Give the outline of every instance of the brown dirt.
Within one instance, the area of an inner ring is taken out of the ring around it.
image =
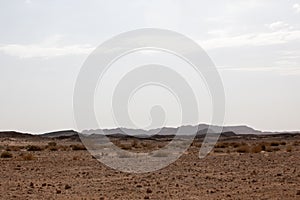
[[[0,142],[0,153],[5,152],[8,146],[17,146],[21,148],[12,148],[9,152],[14,156],[10,158],[0,158],[0,180],[1,199],[300,199],[300,147],[299,138],[287,139],[285,143],[279,144],[282,140],[267,139],[256,141],[242,139],[238,140],[228,140],[220,142],[211,154],[202,160],[198,158],[199,147],[192,146],[187,154],[183,155],[179,160],[165,168],[152,173],[140,174],[133,174],[118,172],[103,165],[95,159],[85,150],[72,150],[71,145],[80,143],[69,141],[57,141],[57,149],[47,146],[49,141],[32,141],[24,139],[12,139],[2,138]],[[42,147],[41,151],[29,151],[25,149],[28,144],[35,145]],[[240,154],[237,149],[243,149],[239,152],[245,151]]]

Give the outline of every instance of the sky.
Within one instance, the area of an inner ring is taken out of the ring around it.
[[[300,95],[299,91],[300,81],[300,0],[250,0],[246,1],[234,0],[223,1],[219,0],[206,1],[192,0],[138,0],[124,1],[120,0],[94,1],[55,0],[51,1],[22,0],[0,1],[0,95],[0,130],[13,130],[25,132],[38,133],[64,129],[76,129],[73,112],[73,93],[76,80],[81,67],[88,56],[97,46],[114,36],[124,32],[142,28],[158,28],[172,30],[185,35],[198,43],[207,53],[216,65],[223,82],[226,98],[226,106],[225,125],[247,125],[260,130],[271,131],[300,130]],[[147,108],[141,104],[130,104],[134,116],[139,119],[141,124],[147,124],[148,118],[143,117]],[[205,110],[203,116],[198,122],[209,123],[209,111],[205,102],[201,108]],[[103,122],[103,127],[114,127],[113,121],[106,115]],[[166,126],[179,126],[177,119],[171,117]],[[170,115],[176,114],[179,110],[169,107]],[[95,105],[96,113],[101,113],[101,107]],[[140,53],[137,60],[142,60],[146,54]],[[159,54],[158,58],[168,55]],[[157,90],[157,95],[162,91]],[[136,99],[140,98],[137,94]]]

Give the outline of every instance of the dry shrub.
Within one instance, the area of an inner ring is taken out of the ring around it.
[[[260,144],[257,145],[253,146],[251,149],[251,153],[259,153],[263,150],[263,146],[265,150],[265,146]]]
[[[293,146],[300,146],[300,141],[294,141],[293,144]]]
[[[280,148],[279,147],[275,147],[271,149],[274,151],[280,151]]]
[[[43,148],[39,146],[33,145],[29,145],[26,147],[27,151],[39,151],[43,150]]]
[[[121,143],[118,145],[121,149],[126,150],[131,150],[132,147],[131,144],[125,143]]]
[[[291,152],[293,148],[291,147],[293,146],[289,145],[286,147],[286,151],[289,152]]]
[[[273,152],[278,151],[281,149],[278,147],[267,146],[266,149],[267,152]]]
[[[214,153],[224,153],[222,149],[214,149]]]
[[[202,146],[201,142],[195,141],[192,143],[192,146],[199,148]],[[165,145],[164,144],[164,146],[165,146]]]
[[[1,153],[0,157],[3,158],[12,158],[13,157],[12,153],[8,152],[9,151],[5,151]]]
[[[281,144],[278,142],[272,142],[271,141],[270,146],[279,146]]]
[[[35,159],[34,155],[30,153],[25,153],[27,154],[21,154],[22,159],[26,161],[34,160]]]
[[[250,149],[248,145],[245,145],[238,147],[236,151],[239,153],[249,153],[250,151]]]
[[[57,145],[57,143],[53,141],[48,143],[48,147],[58,146]]]
[[[75,151],[80,150],[86,150],[85,146],[81,144],[78,144],[74,145],[70,145],[71,149]]]
[[[131,146],[135,148],[141,148],[142,147],[140,143],[136,140],[134,140],[131,142]]]
[[[154,142],[142,142],[141,145],[146,149],[153,149],[155,146],[156,145],[152,143]],[[164,147],[166,145],[162,143],[159,143],[158,146],[160,148]]]
[[[58,149],[62,151],[67,151],[71,148],[68,146],[64,145],[61,145],[57,146]]]
[[[234,147],[235,148],[239,147],[240,145],[241,147],[241,144],[236,142],[232,142],[231,144],[230,142],[230,146]]]
[[[6,151],[19,151],[24,147],[18,146],[7,146],[6,149]]]
[[[279,143],[281,144],[279,145],[284,145],[282,146],[286,145],[286,142],[284,141]]]
[[[266,145],[267,147],[266,143],[260,143],[260,144],[262,151],[266,151]]]
[[[57,151],[58,149],[58,147],[56,146],[51,146],[47,148],[51,151]]]
[[[226,143],[220,142],[216,144],[215,147],[216,148],[226,148],[230,146],[230,144],[225,142]]]

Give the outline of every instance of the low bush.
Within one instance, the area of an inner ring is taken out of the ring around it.
[[[25,153],[27,154],[21,154],[22,159],[26,161],[34,160],[35,159],[34,155],[30,153]]]
[[[57,151],[58,149],[58,147],[56,146],[51,146],[47,148],[51,151]]]
[[[118,145],[121,149],[126,150],[131,150],[132,149],[132,145],[130,144],[125,143],[121,143]]]
[[[75,151],[80,150],[86,150],[85,146],[81,144],[78,144],[74,145],[70,145],[71,149]]]
[[[289,144],[286,148],[287,153],[288,152],[291,152],[292,150],[292,146],[290,145]]]
[[[238,147],[236,151],[239,153],[249,153],[250,151],[250,149],[248,145],[245,145]]]
[[[20,146],[7,146],[6,149],[6,151],[19,151],[23,148]]]
[[[0,157],[3,158],[12,158],[13,157],[12,153],[8,152],[9,151],[5,151],[1,153]]]
[[[220,142],[216,144],[215,147],[216,148],[225,148],[229,147],[229,144],[227,143]]]
[[[265,145],[261,145],[260,144],[253,146],[251,149],[251,153],[259,153],[263,150],[263,146]]]
[[[29,145],[26,147],[27,151],[40,151],[43,149],[39,146],[33,145]]]
[[[48,145],[50,147],[57,146],[57,143],[52,141],[53,142],[49,142]]]
[[[232,142],[231,144],[230,142],[230,146],[234,147],[235,148],[239,147],[240,145],[241,147],[241,144],[236,142]]]
[[[294,141],[293,144],[293,146],[300,146],[300,141]]]
[[[281,144],[278,142],[272,142],[271,141],[270,146],[279,146]]]

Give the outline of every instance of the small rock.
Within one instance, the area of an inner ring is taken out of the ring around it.
[[[33,189],[34,185],[31,181],[30,186],[31,187],[32,187]]]
[[[146,192],[148,193],[152,193],[152,191],[149,187]]]
[[[65,188],[66,190],[71,188],[71,186],[67,184],[66,183]]]
[[[298,190],[296,194],[296,195],[300,195],[300,190]]]
[[[61,194],[61,190],[56,190],[57,195],[58,194]]]
[[[149,196],[145,196],[144,199],[150,199]]]

